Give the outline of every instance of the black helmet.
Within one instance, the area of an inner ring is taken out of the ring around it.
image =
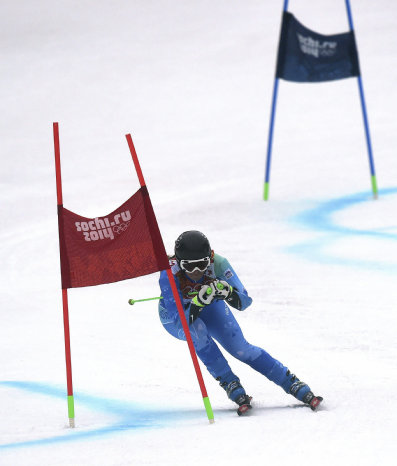
[[[178,237],[175,243],[175,256],[178,262],[183,259],[188,260],[194,260],[201,259],[205,257],[211,257],[211,249],[210,244],[206,236],[199,231],[193,230],[184,232]]]

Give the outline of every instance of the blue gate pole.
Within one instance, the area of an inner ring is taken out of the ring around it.
[[[274,125],[276,106],[279,79],[275,78],[274,82],[272,102],[271,113],[269,128],[268,142],[267,151],[266,168],[264,190],[264,200],[268,200],[269,190],[270,169],[271,159],[272,146]]]
[[[370,168],[371,180],[373,195],[376,200],[378,196],[378,191],[374,164],[370,134],[369,127],[368,119],[365,101],[363,86],[361,75],[357,76],[361,104],[363,116],[366,138]],[[347,12],[348,19],[350,30],[354,32],[352,14],[349,0],[345,0]]]
[[[279,78],[275,77],[272,100],[271,113],[269,128],[267,151],[266,167],[264,189],[264,200],[268,200],[269,192],[270,171],[271,159],[274,126],[278,88]],[[284,0],[283,12],[287,10],[288,6],[288,0]],[[280,32],[281,35],[281,29]]]

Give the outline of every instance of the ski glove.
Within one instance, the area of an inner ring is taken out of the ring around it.
[[[215,280],[215,285],[216,291],[215,298],[219,300],[225,300],[229,305],[238,310],[241,310],[241,301],[239,296],[235,289],[231,285],[225,281],[221,280]]]
[[[210,284],[201,286],[201,287],[196,296],[192,299],[192,303],[200,307],[203,307],[212,303],[216,296],[215,282],[211,282]]]
[[[199,316],[199,314],[204,307],[212,303],[216,296],[215,284],[212,282],[208,285],[202,285],[198,293],[192,300],[190,305],[189,314],[189,324],[193,323]]]
[[[215,296],[219,301],[219,299],[224,300],[230,297],[233,291],[233,287],[223,280],[216,280],[214,281],[215,289]]]

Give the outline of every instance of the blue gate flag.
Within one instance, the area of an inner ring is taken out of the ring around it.
[[[358,54],[353,30],[346,33],[331,35],[322,35],[310,30],[301,24],[291,13],[284,11],[283,15],[277,62],[276,77],[289,81],[300,82],[321,82],[342,79],[356,76],[360,76]]]

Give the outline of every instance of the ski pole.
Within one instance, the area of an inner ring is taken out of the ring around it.
[[[128,302],[131,305],[133,305],[138,302],[141,302],[153,300],[159,300],[164,298],[161,296],[159,297],[146,298],[140,299],[129,299]],[[190,292],[187,294],[191,295],[195,295],[199,293],[195,292]]]
[[[149,298],[139,299],[133,300],[135,299],[129,299],[128,302],[130,305],[134,305],[136,302],[140,302],[154,300],[159,300],[164,298],[161,296],[159,297],[155,297]]]

